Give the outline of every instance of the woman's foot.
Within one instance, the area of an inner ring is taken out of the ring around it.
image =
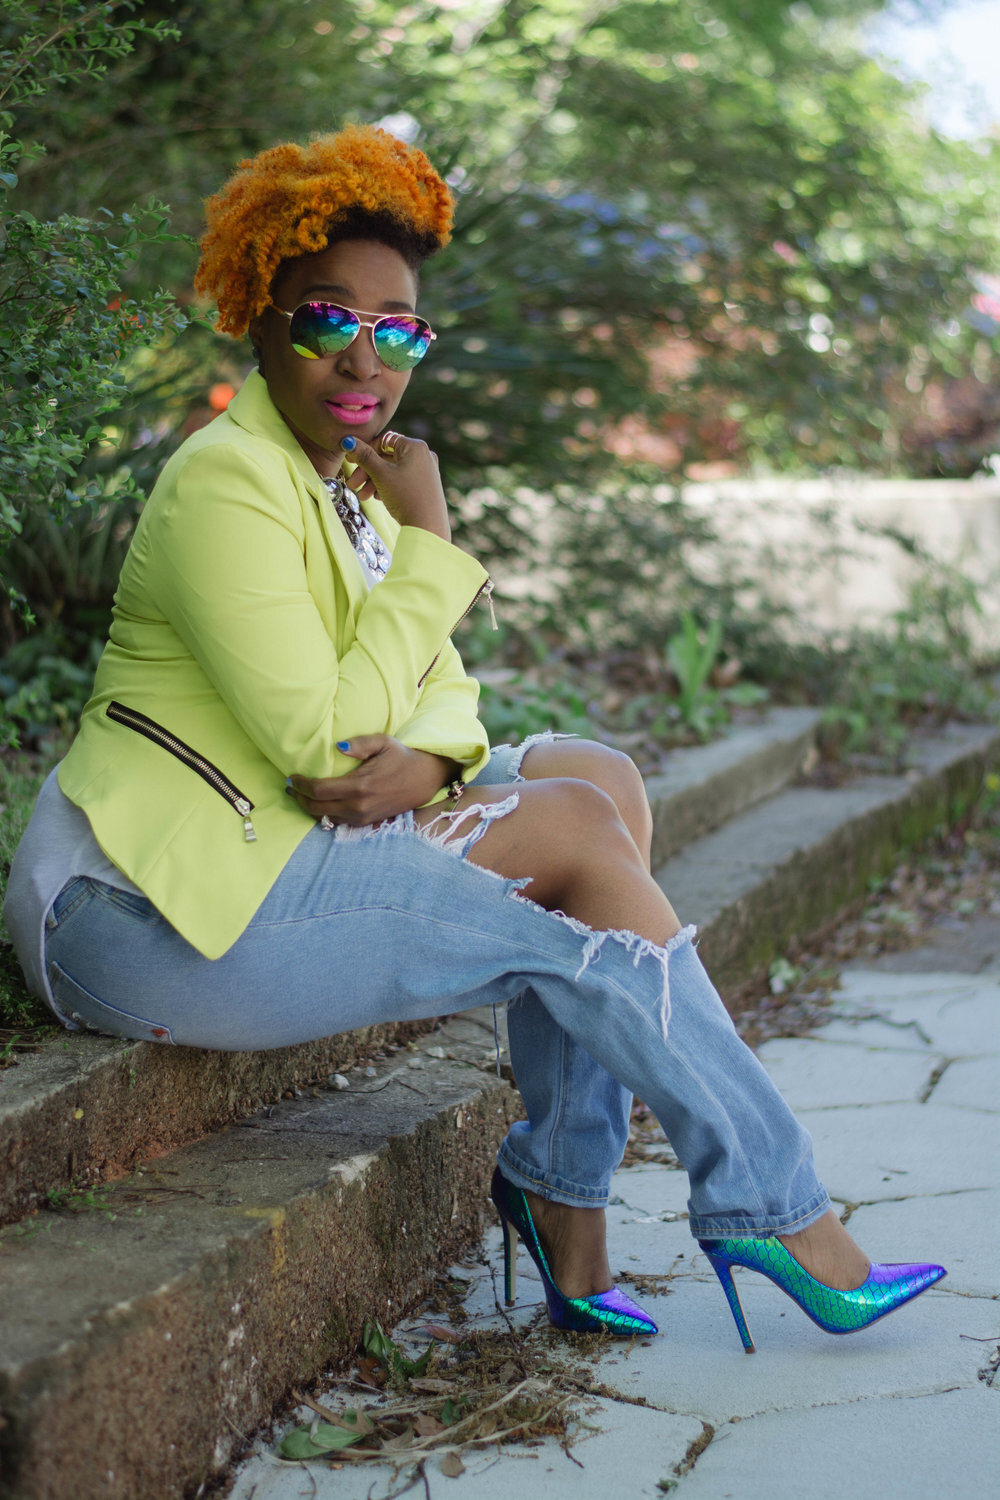
[[[869,1275],[870,1262],[854,1241],[831,1208],[823,1217],[807,1228],[792,1235],[777,1235],[780,1242],[807,1272],[825,1285],[838,1290],[853,1290],[861,1286]]]
[[[525,1195],[538,1235],[546,1254],[554,1283],[565,1298],[585,1297],[609,1291],[614,1284],[607,1256],[605,1216],[604,1210],[579,1208],[544,1199],[529,1190]]]

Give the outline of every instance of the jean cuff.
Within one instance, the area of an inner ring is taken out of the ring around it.
[[[519,1160],[505,1139],[498,1152],[497,1159],[502,1175],[515,1187],[535,1193],[546,1200],[565,1204],[569,1206],[602,1209],[606,1208],[609,1200],[609,1184],[604,1187],[574,1183],[553,1174],[543,1175]]]
[[[798,1209],[764,1218],[760,1215],[738,1213],[705,1216],[691,1215],[688,1222],[694,1238],[708,1240],[753,1236],[791,1235],[805,1229],[822,1217],[832,1206],[827,1190],[821,1187],[816,1194]]]

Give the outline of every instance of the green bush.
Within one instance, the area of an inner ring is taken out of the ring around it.
[[[92,80],[132,49],[134,36],[145,33],[160,38],[175,34],[165,23],[152,24],[132,16],[133,0],[89,5],[77,0],[0,0],[0,346],[5,351],[0,373],[0,396],[6,419],[0,446],[0,583],[8,597],[30,618],[26,597],[8,577],[3,555],[32,512],[62,518],[75,508],[133,489],[129,468],[120,466],[109,484],[81,474],[87,456],[104,437],[103,419],[120,405],[127,392],[127,353],[157,343],[167,331],[178,331],[187,321],[170,296],[160,290],[133,301],[125,290],[131,268],[143,247],[170,241],[165,208],[153,198],[131,211],[113,213],[98,207],[87,217],[63,213],[45,220],[18,203],[19,169],[44,154],[42,145],[16,139],[11,133],[18,112],[45,94],[83,77]]]

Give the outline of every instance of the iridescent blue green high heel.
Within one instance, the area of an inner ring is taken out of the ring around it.
[[[790,1296],[819,1327],[832,1334],[844,1334],[859,1330],[900,1307],[946,1275],[944,1267],[928,1263],[900,1264],[871,1263],[868,1278],[852,1291],[831,1288],[812,1277],[776,1237],[757,1238],[750,1237],[698,1242],[719,1277],[747,1353],[755,1351],[732,1276],[732,1267],[737,1265],[760,1271]]]
[[[508,1306],[515,1301],[517,1240],[519,1235],[541,1274],[549,1318],[554,1327],[564,1330],[582,1332],[606,1331],[617,1336],[648,1335],[658,1333],[657,1326],[642,1309],[615,1286],[606,1292],[578,1298],[564,1296],[555,1285],[524,1192],[510,1184],[496,1168],[491,1185],[491,1198],[500,1216],[504,1239],[505,1273],[505,1300]]]

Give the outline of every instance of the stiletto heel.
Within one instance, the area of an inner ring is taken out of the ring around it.
[[[505,1302],[508,1307],[514,1305],[516,1298],[516,1261],[517,1233],[501,1215],[501,1224],[504,1246],[504,1272]]]
[[[702,1248],[716,1272],[725,1294],[738,1329],[746,1353],[755,1353],[755,1346],[744,1315],[729,1262],[722,1257],[713,1253],[703,1242]]]
[[[615,1286],[607,1292],[576,1298],[564,1296],[555,1285],[523,1191],[510,1184],[496,1168],[489,1193],[500,1217],[504,1238],[505,1278],[505,1298],[508,1305],[513,1304],[516,1272],[515,1265],[517,1241],[520,1236],[539,1271],[545,1292],[549,1319],[555,1327],[568,1331],[593,1332],[603,1330],[621,1336],[658,1333],[657,1326],[642,1309]]]
[[[864,1328],[916,1297],[947,1274],[943,1267],[930,1263],[870,1264],[869,1275],[859,1287],[849,1290],[832,1289],[810,1275],[775,1236],[698,1241],[719,1278],[747,1353],[755,1351],[732,1276],[732,1267],[738,1265],[761,1272],[783,1290],[819,1327],[832,1334],[846,1334]]]

